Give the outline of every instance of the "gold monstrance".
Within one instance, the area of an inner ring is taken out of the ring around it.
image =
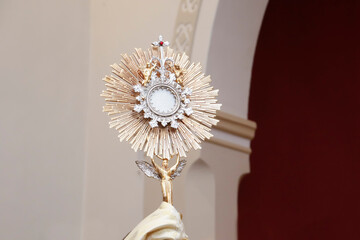
[[[221,104],[217,103],[218,90],[214,90],[210,83],[210,76],[205,77],[201,70],[201,65],[188,62],[188,56],[184,53],[174,53],[173,49],[169,48],[169,43],[160,36],[158,41],[152,42],[152,48],[147,50],[135,49],[135,53],[131,55],[123,54],[120,64],[111,65],[113,75],[104,77],[106,88],[101,95],[105,98],[106,104],[102,109],[111,116],[110,127],[118,130],[120,141],[127,140],[135,151],[143,149],[151,159],[151,163],[143,161],[136,161],[136,163],[146,176],[160,180],[162,189],[163,201],[172,204],[173,200],[172,193],[172,180],[179,175],[186,164],[186,160],[180,160],[191,148],[200,149],[200,142],[211,137],[210,128],[219,121],[215,119],[216,111],[220,109]],[[176,156],[176,163],[170,168],[168,163],[173,156]],[[154,156],[158,157],[163,162],[160,166],[155,163]]]

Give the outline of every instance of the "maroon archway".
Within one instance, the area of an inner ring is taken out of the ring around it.
[[[239,201],[238,240],[285,240],[360,239],[360,88],[358,52],[360,26],[358,19],[360,13],[356,1],[308,0],[294,1],[284,0],[270,1],[264,19],[259,38],[254,62],[249,105],[249,119],[256,121],[258,125],[256,136],[252,144],[251,173],[244,178],[239,187]]]

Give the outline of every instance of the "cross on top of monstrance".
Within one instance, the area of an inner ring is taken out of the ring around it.
[[[123,54],[120,63],[111,65],[113,75],[104,77],[106,88],[101,95],[105,98],[106,103],[102,110],[111,116],[110,126],[118,131],[120,141],[127,140],[135,151],[142,150],[150,157],[151,163],[143,161],[136,161],[136,163],[146,176],[161,180],[163,200],[172,204],[172,180],[179,175],[186,163],[185,159],[180,161],[180,157],[186,157],[186,153],[191,149],[200,149],[200,142],[211,137],[210,128],[219,121],[215,119],[216,111],[220,109],[221,104],[217,103],[218,90],[214,90],[210,84],[211,80],[209,76],[204,77],[200,64],[190,63],[188,56],[184,53],[174,53],[173,49],[169,48],[169,42],[163,40],[162,36],[159,36],[159,41],[152,42],[152,48],[147,50],[136,49],[132,55]],[[176,156],[176,162],[172,167],[168,166],[172,156]],[[154,155],[162,161],[161,165],[155,164]]]
[[[164,43],[163,38],[160,34],[159,39],[159,41],[155,41],[151,44],[154,46],[160,47],[169,46],[169,42],[167,41],[165,41]]]

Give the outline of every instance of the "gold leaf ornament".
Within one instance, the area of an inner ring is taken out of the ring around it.
[[[210,76],[206,76],[202,73],[200,64],[189,63],[189,57],[184,53],[176,53],[169,47],[169,43],[160,36],[158,41],[152,43],[152,47],[147,50],[136,49],[132,55],[123,54],[120,63],[111,65],[113,74],[104,78],[106,89],[100,95],[105,98],[106,105],[102,108],[111,118],[109,123],[111,128],[117,129],[120,141],[127,140],[135,151],[144,150],[149,157],[153,158],[154,154],[163,156],[168,159],[175,155],[185,156],[190,149],[201,149],[200,142],[213,136],[209,129],[219,121],[215,119],[216,111],[220,109],[221,104],[217,103],[218,90],[212,89]]]

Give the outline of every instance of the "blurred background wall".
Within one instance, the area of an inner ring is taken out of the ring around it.
[[[89,73],[89,2],[81,0],[61,1],[37,0],[33,1],[0,1],[0,77],[1,81],[0,96],[0,239],[18,240],[23,239],[80,239],[82,206],[84,183],[85,147],[85,134]]]

